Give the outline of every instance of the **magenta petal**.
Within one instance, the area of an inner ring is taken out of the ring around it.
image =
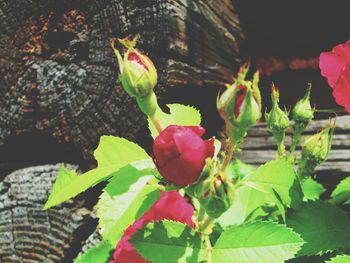
[[[339,105],[344,106],[347,112],[350,113],[350,64],[347,64],[338,80],[334,86],[333,91],[333,97],[334,95],[336,101]]]
[[[345,65],[345,63],[342,58],[331,52],[323,52],[325,53],[321,53],[320,58],[319,64],[321,71],[321,75],[327,78],[328,82],[332,88],[340,76],[343,69]]]

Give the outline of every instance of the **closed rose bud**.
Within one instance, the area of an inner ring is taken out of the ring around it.
[[[303,98],[299,101],[298,101],[293,110],[293,119],[296,123],[300,123],[304,125],[305,126],[313,119],[314,115],[314,109],[311,107],[310,100],[311,86],[309,86]]]
[[[333,126],[324,129],[320,132],[316,134],[305,139],[304,143],[302,147],[302,155],[301,159],[299,163],[298,174],[300,179],[304,179],[308,177],[313,175],[315,170],[316,166],[327,160],[329,152],[331,147],[333,131],[335,130]]]
[[[318,164],[326,160],[327,160],[331,145],[334,128],[329,127],[324,129],[320,132],[314,135],[307,138],[306,139],[302,147],[302,156],[308,159],[310,159],[314,161]]]
[[[213,218],[217,218],[226,211],[230,208],[233,203],[234,191],[234,187],[232,183],[228,181],[224,181],[220,176],[217,176],[213,178],[208,177],[208,178],[200,182],[197,189],[196,195],[199,200],[200,204],[204,207],[206,212],[209,216]]]
[[[158,105],[156,96],[153,90],[157,82],[157,72],[155,67],[151,60],[146,55],[141,53],[133,47],[136,45],[138,35],[132,41],[127,38],[118,40],[127,50],[122,56],[118,49],[115,48],[114,42],[112,42],[112,47],[118,60],[119,68],[119,78],[125,91],[131,96],[135,97],[139,107],[143,113],[153,119],[156,111],[160,109]]]
[[[280,158],[284,158],[285,148],[284,144],[283,143],[285,136],[285,130],[289,127],[289,123],[288,112],[281,110],[278,104],[279,100],[279,91],[273,84],[272,89],[271,97],[272,101],[272,108],[270,112],[265,114],[265,117],[267,125],[271,130],[272,132],[278,147],[278,153],[277,157]]]
[[[205,164],[205,159],[214,156],[214,141],[210,140],[206,141],[201,138],[205,131],[201,126],[179,126],[171,125],[162,131],[154,141],[153,148],[153,154],[155,163],[161,175],[170,182],[183,187],[191,184],[197,181]]]
[[[128,94],[132,96],[137,97],[143,98],[149,95],[153,90],[157,82],[157,72],[155,67],[151,60],[144,54],[140,53],[137,49],[133,48],[136,44],[137,36],[133,40],[125,39],[118,39],[121,44],[127,48],[127,51],[122,56],[118,49],[115,48],[113,43],[112,47],[116,56],[118,60],[120,74],[119,76],[123,87]]]
[[[288,113],[280,108],[278,104],[279,100],[279,92],[277,88],[273,85],[272,88],[271,99],[272,97],[272,108],[270,112],[265,114],[265,117],[267,125],[273,132],[284,132],[289,126],[289,122]]]
[[[248,69],[247,67],[242,67],[237,77],[232,85],[226,85],[227,89],[217,98],[217,106],[220,116],[225,120],[227,129],[228,135],[234,137],[231,139],[238,141],[237,144],[244,137],[247,129],[255,124],[261,117],[261,98],[259,89],[257,84],[259,79],[258,73],[255,74],[253,80],[249,81],[245,79]],[[235,134],[231,134],[232,130]]]

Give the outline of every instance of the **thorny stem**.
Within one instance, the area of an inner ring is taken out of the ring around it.
[[[231,161],[235,152],[237,149],[238,148],[236,144],[233,144],[229,141],[226,147],[225,153],[226,151],[227,155],[224,158],[224,159],[221,165],[221,171],[224,171],[226,167]]]
[[[209,216],[200,224],[199,228],[199,232],[203,233],[207,232],[208,229],[212,227],[212,224],[214,220],[210,217]]]
[[[208,216],[199,226],[199,227],[198,231],[201,233],[203,240],[204,238],[206,248],[207,250],[207,263],[212,263],[212,246],[210,240],[209,235],[213,226],[214,219]],[[200,209],[201,211],[201,208]]]
[[[205,243],[207,251],[207,261],[208,263],[212,263],[213,262],[212,259],[212,247],[209,236],[207,234],[205,237]]]

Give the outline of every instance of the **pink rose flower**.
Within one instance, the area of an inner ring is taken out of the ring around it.
[[[320,54],[320,59],[319,64],[321,71],[322,76],[326,77],[328,81],[328,84],[332,87],[333,91],[333,95],[337,103],[342,106],[350,113],[350,41],[348,41],[344,44],[340,44],[335,47],[329,52],[324,52]]]
[[[176,191],[172,191],[168,192],[161,192],[160,197],[145,214],[126,229],[123,236],[117,245],[113,255],[113,260],[109,263],[151,263],[143,259],[129,242],[130,237],[134,234],[145,225],[151,222],[156,221],[164,220],[164,219],[176,221],[184,223],[193,228],[195,227],[192,217],[194,212],[194,208],[187,201],[187,200]]]

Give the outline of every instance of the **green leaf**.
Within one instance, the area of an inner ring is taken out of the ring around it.
[[[115,246],[123,235],[125,230],[133,223],[137,220],[159,199],[160,193],[155,185],[157,182],[149,172],[141,170],[140,171],[131,166],[129,166],[120,170],[110,181],[104,190],[97,205],[97,215],[99,218],[99,226],[101,227],[103,239],[108,241],[113,246]]]
[[[318,200],[321,194],[327,190],[323,187],[323,185],[317,182],[311,178],[307,178],[307,179],[302,181],[302,185],[301,185],[304,196],[304,200]]]
[[[343,202],[346,204],[350,204],[350,176],[341,181],[336,187],[334,191],[332,192],[331,197],[335,199],[339,199],[340,198],[345,201]]]
[[[265,193],[249,187],[244,185],[242,185],[236,190],[235,194],[235,198],[232,206],[224,213],[218,218],[218,221],[222,227],[226,227],[231,225],[243,223],[254,211],[258,210],[258,208],[262,206],[267,202]],[[258,212],[255,216],[259,216]],[[255,219],[254,218],[249,219]]]
[[[268,193],[273,197],[275,197],[276,203],[277,205],[281,200],[284,205],[288,207],[297,208],[301,206],[303,196],[300,184],[295,171],[292,165],[286,161],[282,160],[275,160],[267,163],[261,166],[254,172],[245,177],[241,182],[246,185],[253,188],[263,192]],[[276,198],[276,193],[280,199]]]
[[[328,263],[349,263],[350,261],[350,255],[339,255],[333,258],[329,261],[326,262]]]
[[[326,202],[320,201],[315,202],[311,201],[312,202],[305,203],[300,210],[294,211],[287,215],[287,225],[292,228],[295,232],[299,233],[306,242],[298,254],[300,256],[322,255],[322,254],[344,248],[350,248],[350,242],[349,238],[350,234],[350,221],[344,212],[339,208]]]
[[[59,204],[75,196],[102,181],[110,177],[122,167],[132,162],[144,160],[151,160],[147,153],[138,145],[123,138],[111,136],[102,136],[99,145],[95,151],[94,155],[98,163],[98,167],[78,176],[75,171],[70,171],[63,167],[61,167],[57,178],[52,188],[51,193],[44,207],[46,209]]]
[[[122,168],[110,179],[108,184],[104,189],[97,204],[97,209],[96,214],[99,219],[99,228],[101,229],[101,233],[108,233],[116,224],[124,211],[128,209],[128,206],[139,193],[149,180],[153,178],[153,166],[149,167],[148,163],[139,163],[139,165],[134,165],[130,164]]]
[[[178,222],[164,220],[159,222],[149,223],[132,236],[130,241],[133,246],[145,259],[149,260],[153,263],[175,262],[182,263],[196,263],[200,261],[206,253],[203,247],[202,242],[198,234],[192,229],[186,225]]]
[[[272,222],[260,221],[256,221],[233,226],[226,230],[218,239],[213,249],[213,263],[229,263],[233,262],[238,263],[245,263],[249,262],[260,263],[279,263],[291,258],[296,254],[304,242],[299,235],[295,233],[290,229],[283,225]]]
[[[234,161],[230,163],[226,171],[227,172],[228,172],[233,179],[237,180],[241,180],[244,178],[248,175],[254,172],[256,169],[254,166],[244,163],[238,159],[235,159]]]
[[[99,263],[107,263],[110,256],[111,251],[113,248],[109,243],[105,242],[102,242],[96,246],[91,248],[74,260],[74,263],[92,263],[90,262]]]
[[[158,119],[160,119],[161,126],[165,128],[170,125],[196,126],[200,125],[201,121],[201,116],[199,111],[193,107],[180,104],[166,104],[170,111],[170,115],[163,112],[159,112],[157,116]],[[157,129],[155,127],[149,117],[148,122],[150,131],[153,138],[157,137],[158,133]]]

